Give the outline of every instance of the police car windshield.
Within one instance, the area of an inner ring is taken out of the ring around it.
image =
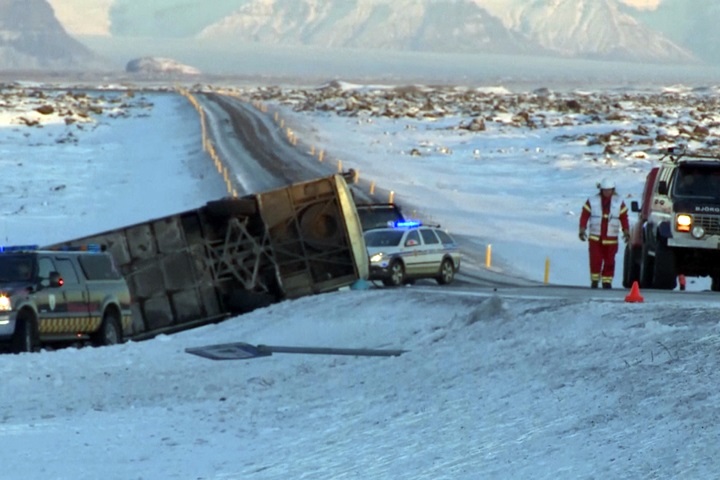
[[[720,200],[720,167],[711,168],[699,166],[690,166],[678,169],[677,177],[675,181],[674,192],[677,196],[695,197]]]
[[[33,257],[28,255],[9,255],[5,254],[0,256],[0,282],[25,282],[32,279],[34,267]]]
[[[366,246],[374,247],[393,246],[398,246],[403,238],[404,231],[400,230],[378,230],[376,231],[370,231],[365,233],[365,240]]]

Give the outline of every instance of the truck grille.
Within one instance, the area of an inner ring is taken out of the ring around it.
[[[705,231],[706,235],[720,235],[720,216],[714,215],[695,215],[694,220],[694,224],[697,226],[701,226]]]

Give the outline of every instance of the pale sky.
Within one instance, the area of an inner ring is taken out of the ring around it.
[[[55,12],[56,17],[63,25],[68,33],[74,35],[87,35],[110,36],[110,27],[109,10],[114,0],[48,0]]]
[[[652,10],[656,8],[660,4],[661,0],[620,0],[621,2],[639,9],[643,9]]]

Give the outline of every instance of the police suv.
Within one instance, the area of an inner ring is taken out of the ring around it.
[[[126,282],[115,267],[112,257],[95,246],[83,251],[62,251],[40,250],[33,246],[18,246],[14,247],[0,247],[0,341],[16,352],[32,352],[45,343],[89,341],[96,345],[107,345],[120,343],[132,330],[132,319],[130,305],[130,294]]]
[[[370,260],[369,280],[380,280],[387,286],[395,286],[412,283],[417,279],[426,278],[434,279],[442,285],[451,283],[460,267],[461,257],[458,245],[449,234],[437,226],[425,226],[418,222],[411,221],[395,222],[392,227],[371,229],[365,232],[364,237]]]

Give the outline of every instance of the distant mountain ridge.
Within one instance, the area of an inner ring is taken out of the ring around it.
[[[503,24],[512,31],[525,35],[545,48],[562,56],[633,61],[651,61],[677,63],[692,62],[696,60],[694,53],[679,46],[663,35],[642,24],[628,13],[628,9],[615,0],[474,0],[474,2],[502,20]]]
[[[261,43],[349,48],[378,48],[398,50],[468,53],[543,54],[596,59],[670,63],[692,62],[696,59],[691,52],[678,46],[661,34],[642,25],[623,9],[617,0],[313,0],[245,0],[243,5],[234,12],[202,30],[197,36],[204,40],[257,42]]]
[[[647,25],[651,25],[672,41],[692,51],[700,58],[711,64],[720,65],[720,31],[717,27],[717,20],[720,15],[720,3],[716,0],[694,0],[690,3],[686,0],[662,0],[657,9],[646,11],[633,12],[633,17]]]
[[[543,47],[504,27],[498,19],[468,0],[421,1],[415,0],[375,0],[371,1],[331,0],[276,0],[271,2],[260,0],[248,2],[234,13],[203,29],[197,36],[201,39],[219,41],[240,41],[290,45],[305,45],[338,48],[387,49],[394,50],[469,53],[535,54],[547,53]]]
[[[193,42],[220,45],[236,42],[276,45],[363,49],[367,50],[525,55],[674,64],[695,62],[697,57],[677,43],[702,46],[701,36],[689,34],[687,25],[711,25],[711,19],[688,24],[670,38],[647,26],[660,17],[667,23],[666,7],[681,12],[681,0],[664,0],[656,11],[642,13],[614,0],[182,0],[156,0],[150,3],[131,0],[103,0],[102,20],[110,26],[106,38],[119,43],[127,37],[186,39]],[[0,68],[91,68],[100,62],[97,56],[68,34],[50,6],[49,1],[60,11],[74,15],[68,25],[94,21],[82,16],[88,0],[0,0]],[[720,7],[711,8],[713,0],[697,0],[712,11],[720,14]],[[702,58],[720,63],[720,52]],[[720,41],[720,33],[709,36]],[[100,3],[93,3],[96,15]],[[134,51],[127,59],[139,56]],[[648,20],[642,24],[637,18]]]

